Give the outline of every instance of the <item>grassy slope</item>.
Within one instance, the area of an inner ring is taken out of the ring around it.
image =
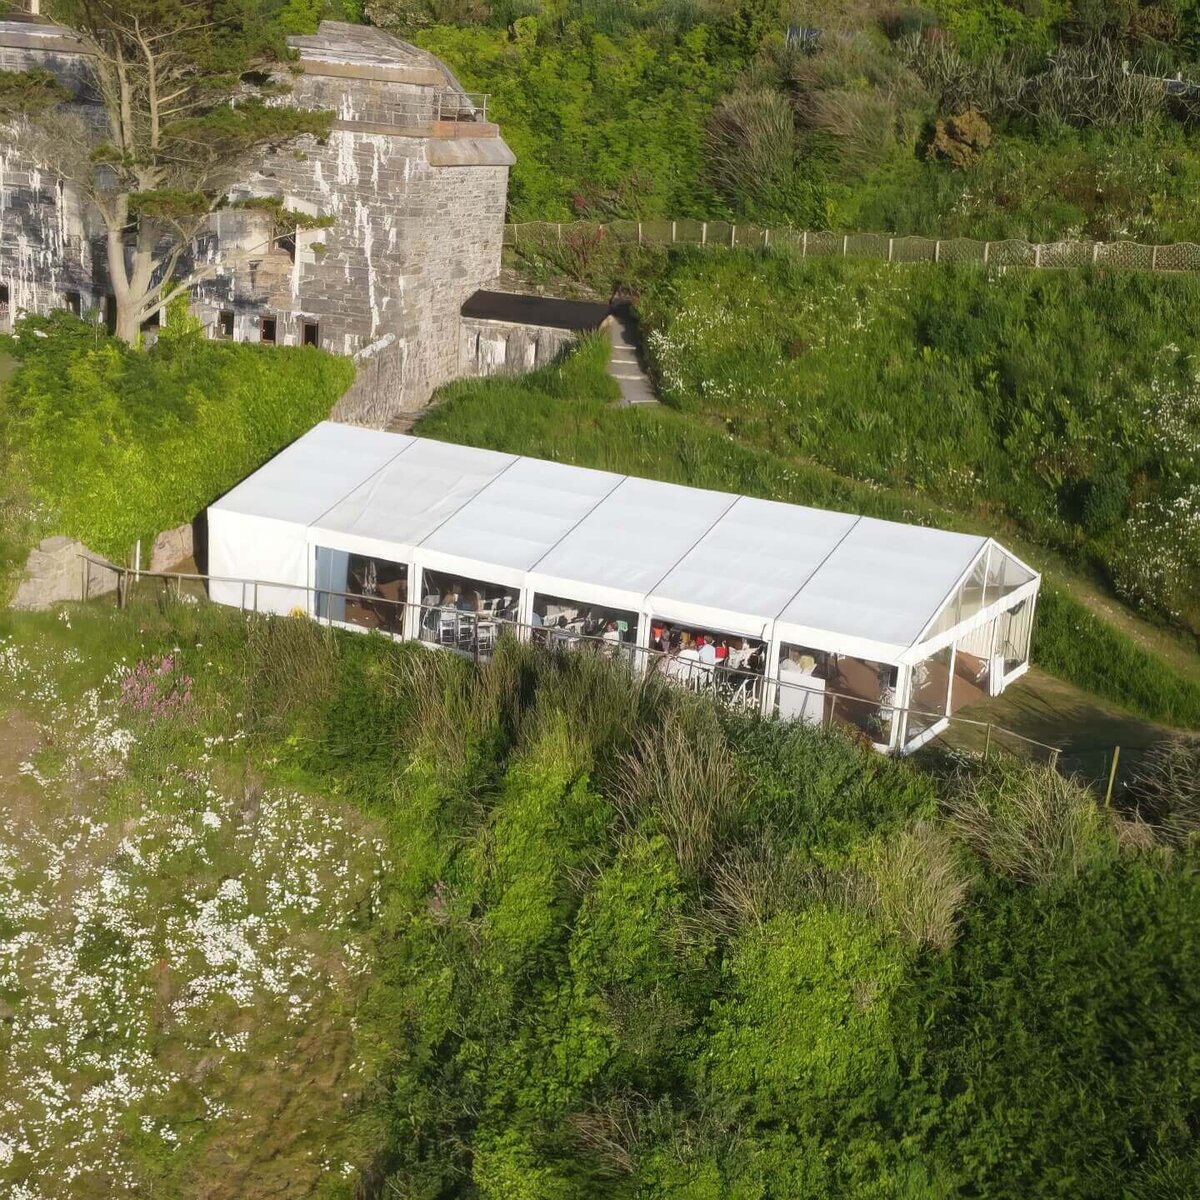
[[[857,512],[892,519],[946,525],[974,532],[997,533],[996,526],[962,517],[919,496],[848,480],[827,469],[745,445],[708,424],[665,408],[624,410],[614,408],[615,383],[606,373],[608,341],[598,337],[561,364],[525,377],[459,382],[441,390],[441,401],[417,426],[423,435],[689,484]],[[1200,724],[1200,686],[1191,663],[1182,670],[1091,613],[1070,592],[1088,585],[1057,570],[1049,575],[1035,643],[1035,657],[1047,670],[1149,718],[1187,727]],[[1015,545],[1037,563],[1043,559],[1031,546]],[[1160,635],[1146,626],[1144,636],[1161,646]],[[1179,656],[1188,661],[1182,646],[1170,641]]]
[[[98,1066],[68,1052],[59,1069],[71,1097],[140,1050],[182,1075],[162,1096],[93,1096],[89,1112],[112,1113],[111,1136],[49,1121],[35,1143],[41,1190],[67,1196],[150,1190],[163,1198],[283,1193],[348,1198],[365,1170],[399,1194],[491,1200],[583,1200],[651,1194],[663,1200],[711,1200],[730,1195],[846,1196],[859,1200],[954,1194],[1183,1196],[1197,1184],[1190,1063],[1199,1052],[1196,876],[1187,853],[1132,849],[1146,840],[1061,780],[994,766],[971,782],[881,758],[839,735],[727,717],[656,680],[639,686],[590,655],[547,656],[508,643],[494,667],[286,619],[254,621],[209,606],[158,605],[136,600],[130,612],[72,606],[69,618],[0,614],[0,639],[14,634],[24,673],[7,642],[0,649],[5,704],[24,710],[23,743],[45,739],[34,763],[52,782],[0,829],[6,846],[16,825],[48,830],[59,813],[46,803],[72,760],[94,775],[86,693],[137,737],[131,752],[61,818],[144,846],[142,822],[166,819],[161,848],[183,838],[193,848],[145,881],[133,857],[94,840],[73,851],[74,879],[114,898],[97,923],[79,928],[71,916],[48,935],[37,912],[10,905],[5,920],[38,929],[19,986],[38,995],[50,945],[66,984],[120,973],[121,990],[93,989],[88,1014],[104,1038]],[[240,1011],[219,998],[181,1022],[162,1006],[214,972],[186,954],[102,943],[187,911],[190,887],[206,898],[229,879],[243,879],[278,941],[316,955],[299,987],[316,1006],[298,1020],[260,994]],[[273,872],[336,871],[359,830],[386,841],[385,903],[347,911],[325,898],[312,915],[253,889]],[[192,704],[148,726],[117,705],[119,663],[173,652],[194,680]],[[336,964],[348,942],[364,945],[367,990],[338,991]],[[304,819],[282,827],[268,816],[277,791],[314,797]],[[17,1014],[2,1032],[24,1056],[31,999],[6,993]],[[38,1074],[5,1078],[0,1106],[22,1103]],[[16,1182],[36,1154],[22,1150],[0,1166],[0,1183]],[[109,1174],[55,1187],[99,1152]],[[249,1045],[231,1050],[219,1038],[252,1015]],[[23,871],[19,889],[52,886],[49,871]],[[0,1071],[20,1072],[25,1058],[10,1054]],[[231,1110],[204,1116],[208,1096]]]
[[[18,362],[5,383],[0,377],[0,589],[33,540],[54,532],[78,538],[96,552],[124,560],[139,537],[146,551],[157,532],[186,522],[327,413],[354,377],[350,360],[311,349],[210,342],[184,319],[169,325],[150,352],[135,351],[61,312],[21,322],[17,338],[3,340]]]

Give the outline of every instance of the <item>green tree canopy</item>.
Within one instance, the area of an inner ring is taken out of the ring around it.
[[[116,300],[118,336],[134,342],[142,324],[193,283],[204,269],[189,266],[189,252],[212,211],[221,205],[253,155],[305,135],[326,135],[332,115],[267,102],[286,88],[277,83],[278,69],[290,56],[281,27],[256,0],[53,0],[47,14],[77,33],[90,65],[92,88],[78,97],[43,71],[0,74],[0,118],[9,121],[24,151],[74,186],[100,218],[106,232],[109,281]]]

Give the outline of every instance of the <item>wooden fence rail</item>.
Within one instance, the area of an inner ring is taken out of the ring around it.
[[[1015,239],[984,241],[970,239],[779,229],[717,221],[683,220],[509,224],[505,228],[505,244],[526,251],[559,249],[585,255],[605,240],[649,246],[691,245],[713,247],[789,247],[804,257],[871,258],[889,262],[971,263],[1001,267],[1078,268],[1086,266],[1168,272],[1200,272],[1200,244],[1188,242],[1154,245],[1125,240],[1111,242],[1067,241],[1036,243]]]

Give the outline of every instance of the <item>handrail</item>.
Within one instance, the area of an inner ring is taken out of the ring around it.
[[[667,664],[677,659],[667,652],[581,633],[563,633],[556,627],[525,624],[493,612],[464,610],[314,586],[251,578],[195,573],[140,570],[138,579],[157,578],[181,587],[183,582],[236,584],[242,588],[240,611],[258,615],[260,595],[270,588],[306,595],[307,606],[295,605],[295,611],[330,626],[403,638],[462,653],[485,662],[501,632],[509,632],[535,643],[543,642],[551,649],[574,649],[580,645],[616,659],[627,658],[630,666],[647,674],[656,670],[669,679]],[[719,685],[739,684],[733,692],[751,691],[754,704],[761,707],[771,688],[834,700],[829,715],[822,714],[821,725],[833,724],[839,704],[878,709],[883,723],[902,717],[968,726],[986,731],[985,756],[995,733],[1046,753],[1051,766],[1056,768],[1063,749],[987,721],[945,713],[936,713],[828,689],[818,689],[764,674],[689,661],[684,678],[673,680],[696,690],[710,689],[720,696]],[[326,602],[326,616],[317,614],[321,598],[351,600],[397,613],[395,631],[332,619]],[[429,614],[454,614],[458,625],[474,630],[468,646],[461,645],[458,636],[448,642],[420,637]],[[135,570],[82,552],[82,561],[118,574],[117,601],[122,608],[126,602],[130,577]],[[479,637],[480,623],[495,627],[495,636]],[[83,595],[87,596],[89,580],[85,577]]]

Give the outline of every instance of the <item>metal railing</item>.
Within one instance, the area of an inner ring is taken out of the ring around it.
[[[505,228],[504,244],[526,251],[559,249],[585,251],[606,239],[619,243],[652,246],[689,245],[722,248],[745,247],[787,247],[804,258],[866,258],[895,263],[971,263],[983,266],[1049,268],[1081,268],[1087,266],[1169,272],[1200,272],[1200,244],[1188,242],[1156,245],[1124,240],[1109,242],[1068,240],[1038,243],[1017,239],[983,241],[972,239],[798,230],[727,222],[726,221],[672,220],[508,224]]]
[[[878,749],[889,745],[894,721],[902,719],[909,735],[943,721],[963,732],[973,730],[982,742],[981,757],[1002,749],[1038,759],[1057,769],[1062,749],[988,721],[896,705],[889,696],[873,699],[829,688],[816,689],[753,670],[679,660],[678,655],[578,629],[519,623],[512,608],[499,611],[472,611],[297,584],[195,573],[142,571],[83,554],[82,596],[91,596],[93,570],[114,574],[115,586],[107,589],[122,609],[127,604],[131,586],[157,579],[169,593],[182,598],[186,585],[194,585],[193,598],[207,594],[214,583],[238,588],[236,608],[247,614],[302,616],[334,628],[363,633],[375,632],[396,640],[411,640],[487,663],[503,635],[512,636],[553,651],[593,653],[626,665],[634,673],[656,674],[691,691],[712,696],[732,708],[771,715],[788,709],[808,725],[848,727],[869,738]],[[335,602],[354,609],[357,620],[333,617]]]
[[[447,87],[414,92],[387,105],[385,109],[387,123],[406,128],[425,128],[437,123],[481,123],[487,121],[489,93],[464,93]]]

